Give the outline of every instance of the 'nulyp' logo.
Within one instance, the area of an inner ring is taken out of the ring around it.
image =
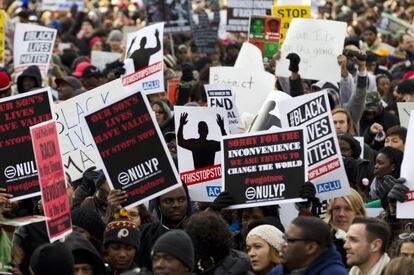
[[[221,192],[221,187],[219,186],[206,186],[207,190],[207,193],[208,197],[217,197]]]
[[[158,170],[158,165],[159,163],[157,158],[152,158],[129,169],[125,172],[122,172],[118,174],[118,182],[123,185],[125,185],[129,183],[145,177],[151,174],[152,174]]]
[[[323,193],[325,192],[337,190],[341,189],[341,185],[339,180],[335,180],[337,181],[333,181],[324,183],[317,184],[316,187],[318,193]]]
[[[37,170],[33,161],[28,161],[30,162],[20,163],[13,166],[7,166],[4,171],[4,174],[6,178],[10,179],[17,178],[30,175],[37,173]]]
[[[155,89],[160,87],[160,81],[158,80],[151,80],[153,81],[148,81],[143,83],[142,86],[143,84],[143,89],[146,90],[150,90]]]

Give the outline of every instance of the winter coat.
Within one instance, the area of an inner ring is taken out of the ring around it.
[[[31,65],[22,72],[23,73],[19,75],[17,79],[17,91],[20,93],[26,92],[25,91],[23,91],[22,83],[23,85],[23,79],[26,77],[30,77],[34,79],[36,83],[36,88],[41,88],[42,86],[42,78],[41,73],[38,67],[34,65]]]
[[[341,255],[336,249],[333,244],[330,248],[321,255],[310,265],[305,269],[302,275],[347,275],[348,273],[346,269],[343,264]],[[272,269],[269,275],[280,275],[289,274],[289,272],[285,270],[283,265],[279,265]]]
[[[250,260],[247,254],[243,252],[236,250],[232,249],[229,254],[229,255],[224,258],[224,260],[218,263],[202,272],[195,272],[196,274],[201,275],[254,275],[250,271]]]

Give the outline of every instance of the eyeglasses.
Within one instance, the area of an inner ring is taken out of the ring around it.
[[[310,239],[300,238],[289,238],[285,236],[283,236],[283,238],[286,244],[289,244],[301,241],[308,242],[306,241],[311,241],[318,242]]]

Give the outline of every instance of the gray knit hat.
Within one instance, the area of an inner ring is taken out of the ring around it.
[[[107,42],[115,40],[118,41],[122,41],[122,36],[123,38],[122,32],[119,30],[115,29],[111,31],[108,36],[107,41]]]

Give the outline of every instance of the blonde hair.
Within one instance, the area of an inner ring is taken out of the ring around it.
[[[351,194],[347,196],[343,197],[338,197],[345,200],[351,208],[352,210],[355,214],[355,216],[361,216],[365,217],[367,216],[364,204],[364,202],[361,196],[355,189],[351,188]],[[333,216],[332,214],[335,201],[337,198],[330,200],[327,210],[325,221],[327,223],[331,226],[333,225]]]
[[[341,113],[345,114],[347,118],[347,122],[348,126],[347,133],[353,135],[354,137],[355,133],[355,130],[353,124],[352,119],[349,113],[346,109],[342,108],[336,108],[331,111],[332,112],[332,116],[336,114],[337,113]]]
[[[407,257],[403,256],[401,257],[397,257],[390,261],[385,270],[384,275],[409,275],[414,274],[414,261],[411,257]]]

